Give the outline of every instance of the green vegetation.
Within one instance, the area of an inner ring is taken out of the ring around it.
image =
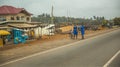
[[[119,25],[120,27],[120,17],[117,17],[113,19],[114,23],[114,25]]]
[[[107,26],[107,25],[109,22],[109,20],[107,20],[103,17],[94,16],[90,18],[79,18],[69,17],[61,16],[63,17],[54,16],[53,20],[54,18],[54,23],[59,24],[79,24],[92,25],[98,25]],[[48,14],[42,13],[44,14],[39,15],[36,17],[32,17],[32,21],[35,22],[49,23],[51,22],[51,16]],[[118,23],[118,18],[115,18],[114,20],[116,23],[115,24],[120,24],[120,23]]]

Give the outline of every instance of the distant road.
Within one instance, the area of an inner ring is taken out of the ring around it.
[[[97,36],[87,39],[80,41],[75,43],[69,44],[66,46],[64,46],[47,51],[40,53],[35,54],[30,56],[13,61],[6,63],[0,66],[3,67],[101,67],[105,65],[120,49],[120,30],[116,30],[116,31],[111,32],[101,35]],[[120,67],[120,55],[118,55],[112,62],[112,63],[107,66],[109,67]]]

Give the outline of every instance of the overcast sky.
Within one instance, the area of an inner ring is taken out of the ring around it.
[[[33,14],[34,14],[34,16],[44,13],[48,13],[49,15],[51,12],[51,7],[53,3],[54,6],[54,15],[57,16],[68,16],[75,17],[88,18],[94,16],[105,16],[105,18],[109,19],[115,17],[120,17],[120,0],[0,0],[0,6],[5,5],[9,5],[21,8],[25,8],[25,9]]]

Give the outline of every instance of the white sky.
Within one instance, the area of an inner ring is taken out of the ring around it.
[[[115,17],[120,17],[120,0],[0,0],[0,6],[5,5],[9,5],[17,7],[24,8],[28,11],[35,15],[35,16],[43,13],[47,13],[50,14],[51,12],[51,7],[53,3],[54,6],[54,15],[57,16],[70,16],[75,17],[88,18],[94,16],[105,16],[105,18],[109,19]]]

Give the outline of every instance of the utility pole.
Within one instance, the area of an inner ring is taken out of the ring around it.
[[[54,7],[53,9],[53,5],[52,4],[51,16],[51,22],[49,22],[49,26],[50,28],[50,24],[54,24],[54,22],[53,11]],[[52,30],[49,30],[49,40],[50,38],[50,34],[51,36],[50,32],[51,34]]]
[[[53,11],[54,8],[52,4],[52,6],[51,17],[51,24],[54,24],[54,20]]]

